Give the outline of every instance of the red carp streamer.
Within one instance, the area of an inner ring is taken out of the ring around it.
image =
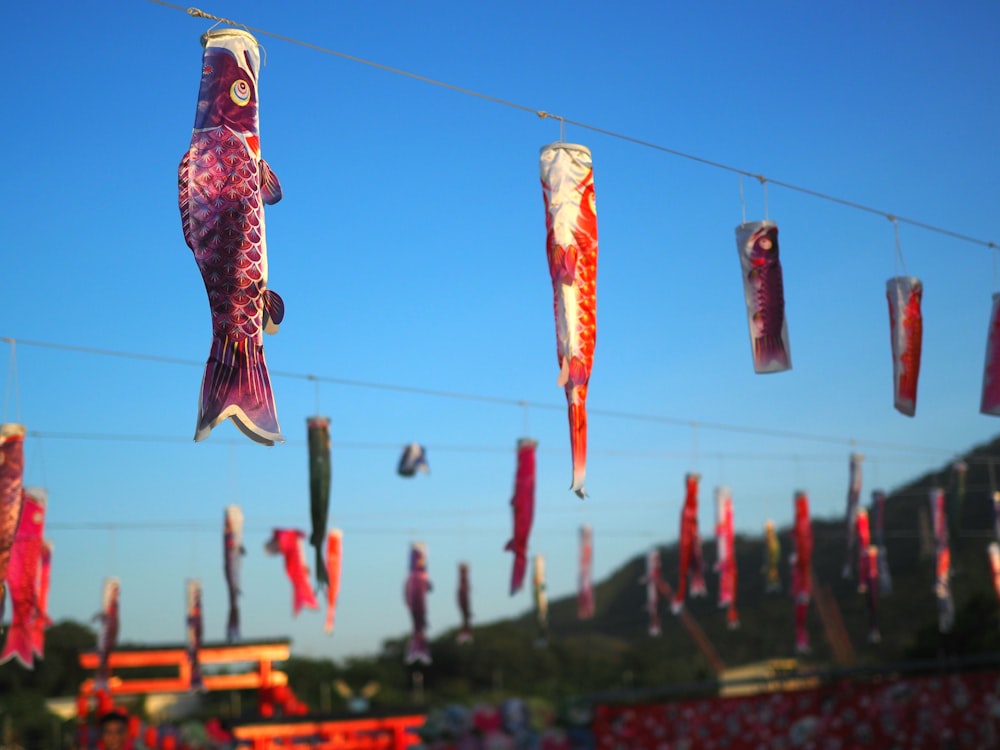
[[[598,232],[591,151],[583,146],[558,142],[541,148],[540,172],[546,215],[546,250],[554,297],[559,373],[557,384],[564,387],[567,398],[573,470],[572,490],[582,499],[586,494],[584,487],[586,470],[587,424],[586,403],[596,341],[596,287],[598,248]]]
[[[15,658],[24,668],[33,669],[36,638],[36,631],[41,615],[38,598],[39,590],[38,585],[43,544],[46,498],[44,490],[31,488],[24,490],[23,508],[16,532],[7,571],[7,584],[12,602],[12,622],[8,630],[3,650],[0,654],[0,664]]]
[[[858,590],[860,594],[866,592],[870,577],[867,567],[869,560],[869,547],[871,543],[871,539],[868,512],[864,509],[858,509],[855,522],[858,551]],[[877,570],[875,579],[877,582]]]
[[[737,249],[740,257],[754,369],[758,373],[772,373],[791,369],[791,363],[787,325],[785,316],[782,271],[779,257],[778,228],[773,221],[745,222],[736,228]]]
[[[119,612],[120,596],[120,582],[118,578],[106,578],[104,584],[102,594],[102,610],[92,618],[100,623],[100,631],[98,639],[98,649],[99,663],[94,680],[94,692],[108,691],[108,683],[110,676],[110,656],[117,644],[120,626]]]
[[[889,307],[891,342],[893,362],[894,406],[900,413],[911,417],[915,414],[922,345],[922,323],[921,304],[923,287],[921,281],[912,277],[895,277],[887,281],[887,296]]]
[[[673,613],[678,614],[682,611],[687,590],[689,570],[694,552],[694,547],[697,543],[698,489],[700,475],[695,473],[688,473],[685,478],[686,494],[680,520],[679,549],[679,582],[671,606]]]
[[[517,464],[513,496],[511,502],[513,517],[513,536],[503,549],[513,552],[514,556],[511,579],[510,594],[514,594],[522,588],[527,568],[527,552],[530,534],[533,521],[535,498],[536,453],[537,441],[527,438],[521,438],[517,444]]]
[[[811,568],[813,541],[808,498],[805,492],[800,491],[795,494],[795,514],[793,532],[794,551],[791,557],[792,569],[792,591],[795,613],[795,648],[798,653],[809,653],[810,647],[807,620],[808,607],[811,598],[812,582]]]
[[[39,572],[37,584],[37,602],[38,610],[34,620],[33,647],[34,654],[38,658],[44,658],[45,630],[53,623],[48,615],[48,605],[51,577],[51,563],[53,548],[53,543],[49,540],[44,540],[41,551],[39,566]]]
[[[592,578],[593,549],[592,530],[590,526],[586,524],[580,528],[580,551],[578,589],[578,619],[591,619],[595,613],[595,605]]]
[[[339,592],[341,575],[343,550],[342,545],[342,531],[338,529],[330,529],[327,535],[326,550],[327,582],[326,586],[327,608],[324,630],[328,634],[333,633],[336,605]]]
[[[293,613],[296,617],[303,607],[318,609],[319,605],[313,588],[309,579],[309,570],[305,563],[303,541],[307,535],[302,531],[291,529],[277,529],[273,530],[271,539],[266,543],[265,548],[268,553],[274,555],[283,555],[285,564],[285,570],[293,589]]]

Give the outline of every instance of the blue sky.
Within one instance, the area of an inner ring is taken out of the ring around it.
[[[766,518],[789,522],[794,489],[808,489],[815,515],[840,515],[845,501],[849,439],[866,455],[864,492],[897,484],[994,435],[999,423],[978,413],[987,323],[995,286],[992,251],[904,225],[899,229],[907,269],[924,281],[924,349],[916,418],[893,411],[885,280],[894,273],[891,222],[772,186],[767,211],[779,224],[793,371],[764,377],[753,374],[733,230],[742,218],[737,176],[569,125],[565,137],[593,151],[600,238],[597,348],[590,388],[589,499],[573,496],[565,412],[273,377],[285,444],[269,449],[250,443],[229,423],[193,444],[201,367],[18,345],[18,393],[5,414],[43,435],[28,440],[26,482],[49,489],[53,616],[86,619],[97,610],[104,576],[122,578],[122,638],[133,642],[182,640],[185,577],[202,578],[208,639],[222,638],[226,616],[221,547],[222,507],[239,502],[246,517],[244,636],[291,636],[296,654],[339,657],[375,651],[381,640],[409,628],[401,594],[410,540],[428,544],[432,634],[457,625],[457,562],[469,560],[477,621],[517,614],[529,606],[528,593],[508,597],[510,512],[516,441],[526,430],[539,441],[537,512],[530,552],[546,554],[551,596],[574,591],[578,525],[592,524],[598,579],[655,543],[675,539],[685,471],[703,473],[701,525],[709,537],[714,485],[731,484],[738,531],[759,534]],[[203,11],[995,242],[1000,240],[997,128],[1000,112],[995,42],[1000,10],[993,3],[583,3],[229,2],[217,0]],[[261,150],[283,184],[284,200],[266,211],[271,285],[286,300],[287,320],[265,344],[270,370],[484,395],[560,406],[538,161],[538,148],[559,138],[558,123],[260,35],[267,54],[260,85]],[[0,224],[4,239],[2,337],[204,362],[210,342],[210,315],[201,278],[180,232],[175,169],[189,142],[200,73],[200,36],[211,24],[150,2],[110,3],[17,4],[8,15],[8,71],[0,82],[8,184]],[[320,612],[291,619],[291,594],[280,560],[263,555],[271,526],[309,527],[305,419],[317,411],[330,416],[334,444],[331,524],[344,529],[345,562],[336,633],[325,637]],[[607,416],[611,411],[842,437],[826,443]],[[410,440],[427,444],[432,474],[405,481],[393,473],[400,449]],[[761,186],[744,180],[748,219],[764,213]],[[70,436],[146,436],[149,440],[85,439]]]

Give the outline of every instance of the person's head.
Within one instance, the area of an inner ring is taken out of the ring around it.
[[[100,734],[102,743],[105,750],[122,750],[125,746],[127,735],[127,718],[123,713],[112,711],[103,715],[100,720]]]

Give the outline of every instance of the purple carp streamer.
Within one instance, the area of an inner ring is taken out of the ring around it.
[[[980,411],[984,414],[996,416],[1000,416],[1000,293],[995,293],[993,297],[992,307],[989,324],[982,387]]]
[[[226,642],[234,643],[240,640],[240,620],[238,599],[241,592],[240,575],[242,559],[246,552],[243,543],[243,527],[244,521],[241,508],[237,505],[228,505],[224,511],[224,571],[228,593],[229,609],[226,632]]]
[[[94,680],[94,690],[107,690],[110,673],[109,658],[117,644],[120,626],[119,613],[120,583],[119,578],[107,578],[104,583],[102,595],[102,609],[93,619],[100,622],[100,631],[98,639],[98,644],[99,665]]]
[[[753,361],[755,373],[772,373],[792,369],[787,325],[785,314],[782,270],[779,253],[777,225],[771,221],[741,223],[735,230],[744,288]]]
[[[950,552],[945,493],[942,488],[932,488],[929,497],[931,509],[935,547],[935,582],[934,589],[938,602],[938,617],[939,631],[943,633],[951,632],[954,624],[954,605],[950,585],[951,572],[950,563]]]
[[[433,587],[428,575],[426,546],[422,543],[412,543],[410,551],[408,575],[404,585],[404,600],[410,612],[412,623],[412,633],[406,649],[405,660],[408,665],[418,662],[428,665],[432,662],[430,647],[426,634],[428,626],[427,611],[427,594]]]
[[[282,440],[271,384],[263,349],[263,332],[275,333],[285,313],[282,298],[267,288],[268,266],[263,204],[276,204],[281,198],[281,187],[267,163],[261,158],[258,112],[259,45],[253,35],[237,29],[222,29],[205,33],[201,80],[191,145],[180,163],[178,175],[179,204],[185,241],[192,250],[204,282],[212,312],[213,338],[202,384],[195,440],[204,440],[215,426],[228,418],[252,440],[269,446]]]

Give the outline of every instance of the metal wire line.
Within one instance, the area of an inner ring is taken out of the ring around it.
[[[937,448],[847,437],[687,419],[676,417],[594,408],[589,408],[589,415],[620,419],[775,438],[850,446],[853,450],[859,445],[887,450],[942,456],[955,456],[957,452]],[[278,377],[377,390],[399,392],[432,397],[453,399],[552,411],[564,411],[566,406],[504,397],[367,381],[278,370],[272,370],[271,375]],[[179,358],[48,342],[0,337],[7,344],[74,352],[91,355],[121,358],[194,367],[204,367],[203,362]],[[150,442],[154,439],[146,436],[145,441]]]
[[[521,104],[373,61],[217,16],[193,7],[184,7],[161,0],[149,0],[154,3],[172,9],[184,12],[196,18],[201,18],[240,27],[252,32],[385,71],[518,110],[535,114],[540,118],[558,120],[562,126],[570,124],[576,127],[728,172],[757,179],[765,186],[769,183],[796,192],[839,205],[883,217],[894,222],[899,222],[958,240],[995,250],[1000,249],[996,242],[981,239],[922,221],[909,218],[851,200],[842,198],[820,191],[766,176],[762,174],[651,142],[621,133],[550,113],[544,110]]]

